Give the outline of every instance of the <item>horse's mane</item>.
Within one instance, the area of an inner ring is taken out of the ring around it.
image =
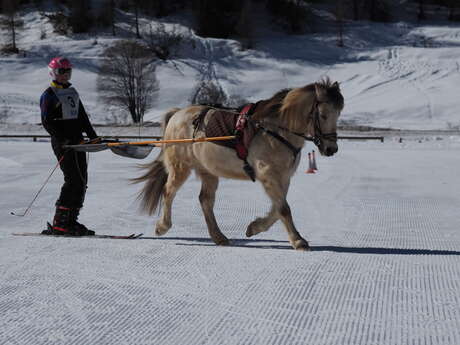
[[[308,116],[313,110],[313,108],[318,101],[331,103],[338,109],[342,109],[344,105],[344,100],[337,83],[334,83],[327,77],[315,83],[309,84],[303,87],[290,89],[284,89],[276,93],[269,99],[258,102],[253,118],[255,121],[267,118],[279,118],[284,125],[292,130],[302,128],[306,128],[308,120]],[[321,90],[321,100],[318,99],[317,88]]]
[[[288,113],[293,110],[303,106],[308,100],[307,98],[312,98],[312,107],[313,105],[313,101],[316,96],[316,87],[322,88],[325,92],[327,102],[331,103],[337,108],[342,109],[344,105],[344,99],[340,92],[340,89],[327,77],[315,83],[312,83],[300,88],[286,89],[277,92],[269,99],[257,102],[257,106],[256,111],[253,116],[253,120],[259,120],[270,117],[277,117]]]
[[[316,93],[316,87],[318,87],[325,91],[326,99],[321,101],[326,102],[333,104],[336,108],[341,109],[344,107],[344,99],[337,84],[333,83],[329,77],[325,77],[315,83],[310,84],[298,89],[301,92],[312,92]],[[290,105],[288,98],[283,103],[283,108],[288,108]]]
[[[307,85],[306,87],[314,87],[315,84],[323,88],[326,92],[327,102],[332,103],[335,107],[339,109],[343,109],[344,105],[344,99],[337,84],[333,83],[330,79],[331,78],[327,77],[322,79],[318,82],[314,84]]]
[[[260,101],[257,104],[256,112],[254,113],[253,118],[255,120],[260,120],[272,116],[277,116],[281,108],[283,101],[286,96],[292,89],[284,89],[279,91],[269,99]]]

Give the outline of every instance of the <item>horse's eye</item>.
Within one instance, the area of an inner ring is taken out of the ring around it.
[[[328,116],[324,114],[321,114],[320,116],[322,120],[327,120]]]

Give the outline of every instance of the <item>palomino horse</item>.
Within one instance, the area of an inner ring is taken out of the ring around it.
[[[290,209],[286,198],[291,178],[299,165],[300,157],[299,152],[306,140],[314,141],[322,155],[331,156],[338,151],[336,128],[339,115],[345,104],[337,82],[332,83],[327,79],[303,87],[280,91],[270,99],[258,102],[251,120],[260,127],[250,144],[247,161],[255,173],[255,179],[261,182],[272,204],[266,216],[257,218],[248,225],[246,235],[249,237],[268,230],[278,219],[282,221],[287,231],[291,245],[297,250],[309,250],[309,244],[299,233],[294,225]],[[143,209],[151,214],[155,211],[162,197],[163,212],[156,225],[156,235],[164,235],[171,227],[171,209],[173,200],[178,190],[194,169],[202,182],[199,198],[211,239],[218,245],[227,245],[229,241],[219,228],[213,210],[219,177],[246,180],[250,179],[243,169],[244,161],[238,158],[234,150],[213,143],[205,142],[189,144],[168,144],[163,146],[160,154],[153,162],[144,166],[148,171],[141,177],[134,179],[135,182],[146,182],[140,194]],[[170,110],[164,117],[163,127],[164,139],[174,139],[198,137],[204,137],[204,131],[194,128],[194,120],[204,111],[204,106],[193,105],[181,109],[177,108]],[[205,122],[212,110],[205,116]]]

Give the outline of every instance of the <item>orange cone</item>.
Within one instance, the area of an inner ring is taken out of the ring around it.
[[[309,165],[308,170],[305,171],[305,173],[310,174],[314,174],[315,172],[312,166],[312,164],[311,153],[308,153],[308,157]]]
[[[312,169],[316,171],[318,170],[315,157],[315,152],[313,149],[312,154]]]

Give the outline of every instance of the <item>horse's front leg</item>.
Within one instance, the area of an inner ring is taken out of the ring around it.
[[[208,229],[209,234],[214,243],[218,245],[229,245],[229,240],[220,230],[215,217],[213,209],[215,202],[215,196],[218,185],[218,179],[216,176],[203,172],[199,172],[198,174],[202,181],[202,185],[199,197],[200,202],[205,219]]]
[[[283,223],[286,229],[291,245],[297,250],[309,250],[308,242],[303,238],[301,236],[294,225],[290,208],[286,198],[289,182],[282,183],[279,176],[272,176],[261,179],[261,182],[272,203],[272,208],[277,214],[279,218]]]
[[[259,233],[267,231],[278,219],[279,221],[279,216],[278,207],[275,207],[275,203],[274,205],[273,202],[270,210],[265,217],[259,217],[252,221],[247,228],[246,234],[247,238],[253,236]],[[279,185],[282,191],[281,195],[286,195],[291,181],[287,181],[287,182]]]

